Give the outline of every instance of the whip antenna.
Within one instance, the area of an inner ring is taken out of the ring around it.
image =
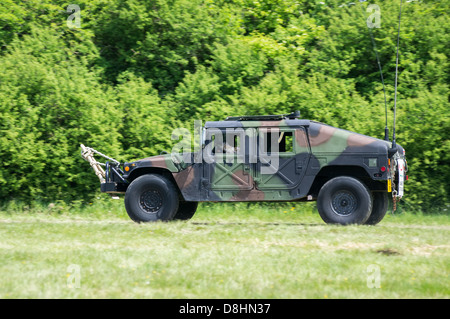
[[[400,31],[401,15],[402,3],[403,1],[401,0],[400,6],[399,19],[398,31],[397,46],[396,64],[395,81],[395,86],[394,107],[394,114],[393,131],[393,135],[392,148],[396,148],[396,133],[395,129],[396,125],[396,115],[397,95],[397,90],[398,70],[399,51]]]
[[[376,57],[381,79],[383,89],[385,106],[385,133],[384,140],[389,141],[388,116],[387,115],[387,102],[386,93],[383,74],[378,52],[375,40],[373,35],[372,28],[367,24],[373,47]],[[361,6],[361,8],[364,13],[364,8],[361,2],[365,2],[367,0],[360,0]]]

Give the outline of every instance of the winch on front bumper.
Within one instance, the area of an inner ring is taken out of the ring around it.
[[[100,188],[102,192],[108,193],[112,195],[114,194],[125,193],[126,190],[129,183],[122,177],[124,174],[122,164],[118,161],[92,148],[84,146],[85,145],[81,144],[81,154],[82,158],[89,162],[100,182]],[[97,154],[109,160],[105,163],[102,163],[95,160],[94,154]]]

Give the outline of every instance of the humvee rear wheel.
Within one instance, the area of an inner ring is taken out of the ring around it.
[[[191,219],[194,215],[196,211],[198,206],[198,202],[192,202],[180,201],[178,209],[174,217],[174,220],[187,220]]]
[[[357,179],[347,176],[340,176],[332,179],[325,183],[319,192],[317,200],[317,208],[322,219],[327,223],[347,225],[348,224],[364,224],[369,217],[372,210],[372,196],[368,188],[361,182]]]
[[[135,222],[166,221],[173,219],[174,216],[178,209],[178,194],[176,189],[172,182],[163,176],[150,174],[141,176],[134,180],[129,186],[125,194],[125,204],[126,210],[130,218]]]
[[[368,219],[365,223],[366,224],[371,225],[375,225],[381,221],[383,219],[387,212],[389,204],[390,198],[389,194],[386,192],[373,192],[373,206],[372,211]]]

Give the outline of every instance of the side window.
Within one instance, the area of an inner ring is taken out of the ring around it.
[[[224,134],[223,138],[224,142],[223,153],[230,154],[236,153],[240,150],[241,144],[241,136],[237,134]]]
[[[219,129],[215,128],[210,128],[206,130],[205,129],[204,138],[204,153],[209,154],[215,154],[218,149],[222,150],[223,144],[222,133]]]
[[[216,128],[212,128],[207,131],[205,135],[205,146],[209,146],[211,150],[212,154],[231,154],[239,152],[243,146],[243,138],[245,138],[245,134],[244,130],[240,129],[241,130],[235,129],[220,130]]]
[[[279,152],[294,152],[294,145],[293,132],[291,131],[287,132],[280,132],[280,136],[278,141],[279,145]]]
[[[262,139],[260,139],[261,147],[262,152],[267,153],[271,153],[272,151],[276,151],[276,147],[273,143],[278,143],[278,152],[283,153],[294,153],[294,131],[281,131],[277,129],[273,130],[267,129],[269,130],[263,129],[265,130],[260,130],[260,134],[262,135]]]

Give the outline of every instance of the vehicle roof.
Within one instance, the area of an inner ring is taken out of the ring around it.
[[[209,121],[205,123],[205,128],[230,128],[261,127],[288,127],[295,126],[293,127],[302,126],[309,126],[312,121],[303,119],[283,119],[281,120],[267,120],[259,121],[247,120],[243,121],[237,120],[215,121]]]

